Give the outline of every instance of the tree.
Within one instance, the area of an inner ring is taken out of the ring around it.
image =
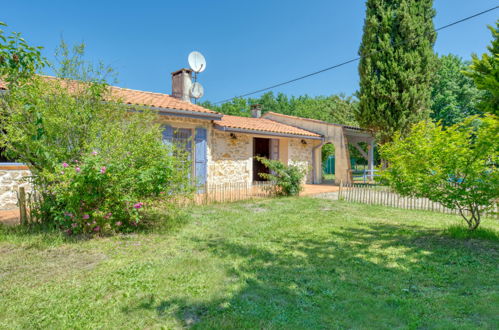
[[[9,35],[6,35],[5,31],[0,28],[0,78],[11,84],[18,83],[24,78],[29,77],[47,64],[46,60],[41,54],[42,47],[35,47],[28,44],[24,38],[22,38],[20,33],[13,32]],[[6,23],[0,22],[0,27],[6,27]]]
[[[476,54],[472,54],[472,63],[469,71],[465,73],[474,80],[477,88],[484,91],[481,97],[478,105],[481,111],[499,115],[499,19],[496,22],[496,28],[489,26],[490,31],[492,32],[493,38],[491,46],[487,47],[490,54],[484,53],[480,59]]]
[[[140,111],[130,112],[124,103],[114,97],[107,85],[103,81],[103,75],[98,68],[94,68],[83,60],[84,45],[80,45],[70,59],[65,60],[67,73],[79,77],[86,77],[84,81],[63,78],[49,78],[32,74],[26,77],[23,84],[9,84],[7,93],[0,100],[1,128],[5,132],[0,137],[0,144],[14,157],[29,167],[34,188],[41,197],[31,210],[39,220],[46,224],[65,230],[69,233],[84,233],[108,231],[126,231],[135,228],[143,217],[140,209],[148,203],[189,193],[188,163],[173,155],[172,147],[163,145],[160,125],[156,120],[157,114],[145,108],[135,109]],[[6,70],[6,75],[12,74],[10,81],[17,76],[17,71]]]
[[[200,104],[215,111],[229,115],[250,116],[250,104],[260,104],[265,112],[269,111],[308,118],[321,120],[333,123],[352,125],[357,125],[355,118],[355,113],[357,105],[357,101],[351,97],[347,97],[341,94],[340,95],[322,96],[311,97],[307,95],[296,97],[289,97],[282,93],[278,93],[276,97],[273,92],[268,92],[257,98],[250,98],[246,99],[240,98],[236,98],[229,102],[219,105],[215,105],[209,102],[205,102]]]
[[[381,149],[382,158],[387,160],[388,166],[382,173],[383,178],[399,193],[406,196],[424,197],[441,204],[448,208],[458,210],[470,229],[474,230],[479,226],[483,212],[492,208],[499,196],[499,172],[498,168],[499,154],[499,119],[493,115],[487,115],[483,117],[473,116],[461,122],[446,128],[429,121],[423,121],[413,126],[405,138],[397,133],[393,142],[385,144]]]
[[[433,47],[436,37],[432,19],[435,14],[432,4],[433,0],[399,0],[395,1],[379,0],[368,0],[366,4],[366,16],[362,41],[359,52],[361,58],[359,66],[360,83],[358,112],[356,118],[362,127],[369,128],[376,132],[379,136],[378,141],[382,144],[391,140],[394,133],[399,131],[405,134],[413,123],[420,121],[428,116],[430,104],[431,83],[435,69],[435,55],[433,51]]]
[[[431,99],[432,103],[431,108],[431,118],[437,121],[441,121],[444,126],[448,126],[462,121],[469,116],[482,113],[477,106],[478,101],[482,94],[477,88],[473,80],[464,74],[469,64],[455,55],[449,54],[450,55],[441,56],[438,60],[436,75],[432,85]]]

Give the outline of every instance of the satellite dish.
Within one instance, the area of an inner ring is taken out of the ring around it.
[[[200,83],[196,82],[194,82],[191,87],[190,92],[191,97],[197,99],[201,98],[204,94],[204,89]]]
[[[194,72],[199,73],[204,71],[206,67],[206,61],[204,57],[200,52],[194,51],[188,55],[188,62],[191,68]]]

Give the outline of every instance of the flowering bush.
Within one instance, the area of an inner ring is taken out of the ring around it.
[[[57,210],[53,215],[56,225],[65,230],[68,234],[87,233],[97,233],[105,231],[129,231],[139,226],[143,217],[143,208],[158,199],[168,198],[172,193],[189,193],[188,185],[184,184],[186,175],[182,175],[184,165],[176,158],[170,157],[166,146],[157,148],[155,157],[138,162],[130,152],[127,157],[116,159],[95,151],[83,155],[79,159],[69,160],[60,164],[58,171],[55,175],[54,182],[49,188],[48,194],[53,197],[53,204]]]
[[[131,109],[113,95],[105,82],[99,79],[84,81],[64,79],[49,79],[34,75],[20,84],[9,84],[9,91],[0,100],[0,127],[4,133],[0,135],[0,146],[5,147],[9,155],[28,166],[32,174],[32,181],[39,197],[31,210],[35,217],[45,224],[65,230],[70,234],[83,233],[99,233],[105,231],[128,231],[138,227],[144,221],[144,209],[157,200],[166,200],[188,195],[192,191],[188,176],[189,162],[181,160],[182,153],[163,144],[160,125],[157,121],[157,114],[150,109],[139,107]]]

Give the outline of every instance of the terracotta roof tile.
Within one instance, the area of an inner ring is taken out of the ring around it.
[[[212,114],[219,114],[216,112],[194,104],[177,99],[167,94],[149,92],[124,88],[114,86],[110,86],[111,96],[120,99],[127,104],[153,107],[167,109],[183,110],[192,112]],[[0,80],[0,89],[6,90],[7,88],[6,84]],[[42,76],[47,79],[55,79],[54,77],[46,76]]]
[[[268,119],[262,118],[254,118],[224,115],[221,120],[215,122],[216,125],[221,127],[234,128],[252,131],[257,131],[268,132],[293,135],[315,137],[320,137],[320,135],[315,133],[311,132],[292,126],[276,122]]]

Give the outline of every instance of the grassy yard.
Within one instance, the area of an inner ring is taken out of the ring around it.
[[[58,234],[21,234],[11,229],[0,229],[0,328],[180,328],[184,327],[211,328],[276,328],[299,329],[342,328],[497,328],[499,324],[498,220],[489,220],[484,223],[484,238],[463,239],[450,236],[443,229],[459,221],[455,216],[419,211],[411,211],[309,198],[290,198],[247,202],[194,208],[176,228],[155,232],[71,242]]]

